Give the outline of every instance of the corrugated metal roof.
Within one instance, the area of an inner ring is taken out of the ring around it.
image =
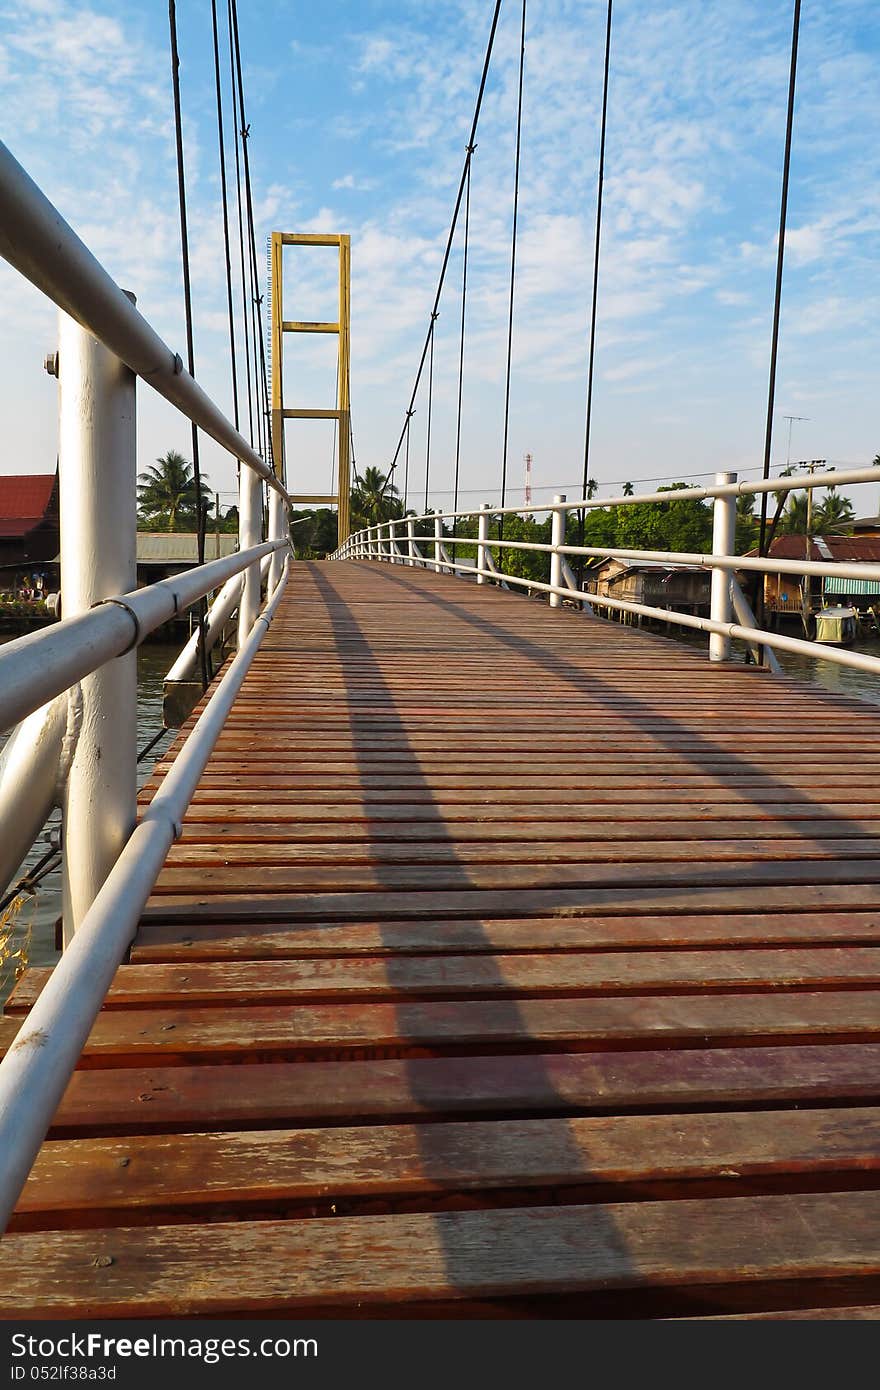
[[[193,533],[173,532],[139,532],[137,534],[137,564],[196,564],[198,560],[197,534]],[[205,538],[205,561],[233,554],[238,548],[238,536],[233,533],[222,533],[218,536],[209,532]]]
[[[880,581],[875,581],[860,579],[850,579],[839,576],[826,576],[824,583],[824,589],[826,593],[857,595],[880,595]]]
[[[863,562],[880,563],[880,537],[860,536],[834,536],[812,537],[810,559],[817,561],[831,559],[837,562]],[[801,535],[783,535],[775,539],[770,551],[771,558],[802,560],[806,558],[805,538]],[[818,546],[820,540],[827,554]],[[752,550],[748,554],[755,555],[757,550]]]

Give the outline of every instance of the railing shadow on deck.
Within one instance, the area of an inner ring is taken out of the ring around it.
[[[387,722],[411,759],[410,771],[417,776],[427,804],[422,807],[436,831],[437,840],[444,842],[452,852],[451,874],[456,880],[454,888],[473,889],[467,865],[454,858],[455,842],[422,768],[418,751],[409,740],[406,721],[396,712],[395,694],[386,681],[379,661],[350,602],[332,581],[329,566],[315,567],[314,580],[327,606],[328,619],[336,641],[340,664],[355,652],[379,699],[387,703]],[[442,1183],[448,1173],[448,1153],[438,1142],[438,1130],[432,1122],[417,1125],[424,1173]],[[515,1058],[522,1081],[549,1093],[553,1090],[553,1080],[541,1051]],[[349,717],[355,756],[365,790],[369,785],[370,761],[365,762],[359,748],[359,736],[374,739],[371,719],[362,716],[357,705],[349,700]],[[492,999],[490,1006],[511,1035],[527,1036],[527,1022],[515,999]],[[621,1271],[630,1268],[626,1244],[609,1216],[602,1224],[592,1225],[597,1238],[616,1256]],[[395,1007],[401,1038],[418,1040],[421,1032],[414,1022],[421,1005],[397,1003]],[[452,1288],[467,1287],[467,1264],[459,1268],[459,1253],[453,1245],[447,1245],[444,1250],[447,1277]],[[471,947],[484,950],[484,969],[494,950],[481,921],[474,919]],[[570,1157],[573,1170],[583,1158],[582,1147],[571,1140],[555,1146],[554,1154],[563,1161]],[[407,1067],[412,1096],[430,1107],[433,1096],[424,1094],[419,1067]],[[394,934],[384,937],[389,953],[386,966],[389,984],[393,987],[398,966]],[[394,865],[376,864],[377,879],[382,883],[383,867],[390,869],[386,887],[391,891],[400,891],[394,880]],[[587,1315],[591,1296],[583,1296],[580,1312],[571,1315]],[[522,1299],[508,1301],[512,1312],[523,1308]],[[559,1114],[570,1108],[568,1101],[559,1095]],[[370,826],[370,800],[366,797],[363,809]],[[503,974],[497,970],[493,983],[503,984]],[[553,1118],[553,1125],[568,1124],[563,1118]],[[508,1256],[515,1264],[516,1254],[508,1250]],[[482,1052],[498,1050],[488,1046]],[[523,1250],[524,1259],[532,1252]]]

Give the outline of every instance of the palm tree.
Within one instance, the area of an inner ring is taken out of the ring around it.
[[[626,482],[623,486],[623,496],[629,497],[634,495],[634,486],[632,482]]]
[[[598,490],[598,484],[595,479],[590,478],[587,482],[586,495],[588,500],[591,500],[594,495]]]
[[[170,450],[145,471],[138,475],[138,501],[139,519],[146,525],[172,531],[196,525],[196,490],[192,464],[176,450]],[[208,490],[207,480],[202,479],[202,489]]]
[[[387,474],[383,474],[377,467],[367,467],[358,480],[351,499],[353,513],[367,526],[393,519],[401,514],[398,499],[398,490]]]
[[[840,530],[848,527],[854,518],[854,509],[850,500],[838,494],[835,488],[830,487],[826,499],[815,509],[814,520],[816,529],[821,531],[834,530]]]
[[[790,493],[788,505],[783,515],[779,531],[790,534],[806,536],[807,524],[807,499],[805,494],[796,495]],[[817,528],[814,523],[813,530]]]
[[[755,513],[755,496],[743,494],[736,498],[736,527],[735,532],[737,553],[742,554],[754,547],[758,539],[759,525]]]

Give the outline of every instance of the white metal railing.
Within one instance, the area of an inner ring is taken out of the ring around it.
[[[282,481],[183,368],[180,356],[171,351],[5,148],[0,144],[0,253],[59,306],[59,351],[50,361],[59,381],[59,474],[61,525],[61,622],[0,646],[0,732],[17,724],[0,758],[0,889],[5,888],[55,804],[62,805],[64,954],[0,1066],[0,1230],[4,1228],[169,848],[176,836],[203,768],[284,591],[290,546],[289,496]],[[240,461],[239,552],[141,589],[136,588],[136,381],[139,376]],[[238,608],[238,651],[139,823],[136,812],[136,647],[148,633],[218,588],[208,636]],[[269,485],[269,537],[262,539],[262,483]],[[267,603],[260,614],[262,578],[267,580]]]
[[[880,657],[793,637],[759,627],[737,579],[737,572],[854,578],[880,582],[880,564],[865,562],[803,561],[735,555],[736,497],[880,482],[880,466],[748,482],[738,482],[735,474],[719,473],[713,486],[660,491],[649,494],[572,501],[558,495],[551,503],[496,508],[487,503],[477,511],[436,512],[382,522],[352,534],[332,559],[376,560],[420,566],[474,580],[478,584],[501,583],[548,595],[551,607],[565,602],[637,615],[708,633],[710,660],[729,660],[732,639],[742,640],[774,670],[779,671],[774,649],[828,660],[880,676]],[[648,551],[620,547],[579,545],[566,542],[567,517],[572,513],[648,503],[713,500],[713,549],[711,553]],[[709,618],[580,589],[571,567],[570,557],[659,562],[673,567],[699,567],[711,574]],[[551,542],[505,540],[490,536],[490,519],[506,515],[528,516],[551,515]],[[492,552],[524,552],[549,556],[549,582],[500,572]],[[446,524],[462,520],[477,521],[476,536],[447,534]],[[453,558],[449,552],[459,546],[476,549],[473,563]],[[433,536],[415,536],[418,524],[433,526]],[[427,557],[419,546],[434,547]]]

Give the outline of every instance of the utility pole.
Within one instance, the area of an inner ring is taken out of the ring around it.
[[[811,560],[812,538],[813,499],[813,488],[808,488],[807,493],[807,498],[805,536],[805,560]],[[811,577],[805,574],[803,581],[802,594],[802,604],[804,628],[807,632],[809,618],[812,612]],[[797,462],[791,471],[804,471],[812,475],[817,468],[824,468],[827,461],[823,459]]]

